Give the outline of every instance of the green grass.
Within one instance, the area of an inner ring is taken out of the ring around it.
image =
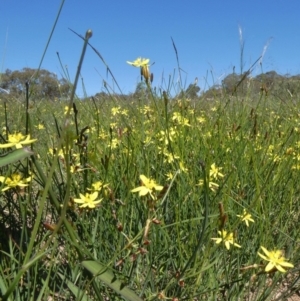
[[[274,96],[259,95],[253,98],[250,90],[244,97],[225,95],[209,101],[202,100],[192,101],[183,97],[174,100],[166,94],[155,94],[149,82],[143,95],[125,101],[113,92],[105,98],[80,101],[71,94],[68,101],[49,102],[31,97],[24,102],[20,99],[0,103],[0,126],[2,130],[1,145],[6,144],[10,134],[21,133],[37,140],[31,146],[34,155],[24,149],[15,152],[15,146],[0,149],[0,225],[1,229],[0,266],[0,297],[4,300],[47,300],[50,296],[55,300],[103,300],[107,297],[113,300],[234,300],[269,300],[287,283],[283,298],[293,294],[299,287],[299,195],[300,145],[299,102],[280,101]],[[286,260],[295,266],[284,273],[276,270],[265,272],[267,263],[257,253],[263,253],[261,246],[270,250],[282,250]],[[93,192],[93,185],[100,180],[103,184],[97,194],[102,200],[94,209],[80,208],[76,200],[82,195]],[[141,196],[131,190],[141,186],[140,175],[154,180],[152,195]],[[17,173],[32,180],[24,187],[16,186],[4,191],[8,184],[7,179]],[[211,238],[217,238],[222,230],[232,233],[233,243],[239,244],[241,249],[231,243],[229,251],[223,241],[218,244]],[[254,221],[247,226],[237,215],[242,215],[245,208]],[[214,177],[211,173],[214,165],[218,170]]]
[[[97,274],[92,268],[96,263],[87,266],[82,263],[87,260],[100,262],[99,270],[111,271],[117,279],[143,299],[152,300],[164,296],[170,298],[208,300],[222,299],[237,300],[256,292],[258,300],[265,300],[288,276],[291,290],[295,290],[293,279],[298,277],[299,255],[299,233],[297,225],[299,218],[299,133],[298,108],[263,97],[256,101],[223,98],[209,104],[198,101],[194,103],[185,99],[164,101],[163,97],[156,96],[151,100],[124,102],[115,98],[101,101],[75,101],[77,116],[72,115],[67,134],[63,133],[65,120],[64,103],[35,102],[29,113],[29,131],[32,137],[39,140],[31,145],[36,156],[1,167],[1,175],[8,176],[17,171],[23,174],[30,172],[35,176],[27,188],[16,187],[1,193],[1,226],[3,231],[1,258],[1,292],[3,296],[10,287],[12,292],[5,296],[10,300],[36,300],[40,293],[42,300],[48,296],[84,298],[107,295],[119,299],[105,281],[91,275]],[[264,273],[265,263],[257,254],[261,247],[283,250],[287,258],[295,267],[285,274],[278,272]],[[107,184],[99,193],[104,200],[94,210],[82,209],[72,200],[89,191],[97,180]],[[153,193],[155,198],[139,196],[130,190],[141,185],[138,178],[142,173],[164,187],[162,192]],[[14,103],[6,103],[10,130],[24,132],[24,107],[16,111]],[[241,249],[231,245],[230,250],[212,240],[222,227],[233,234]],[[209,169],[214,162],[224,176],[214,180],[219,186],[213,190],[199,183],[201,179],[209,180]],[[254,220],[248,227],[236,216],[242,214],[244,207]],[[54,156],[49,153],[49,148],[63,148],[63,155]],[[59,224],[53,233],[42,224]],[[220,225],[222,214],[227,216],[226,224]],[[70,173],[70,166],[77,166],[77,172]],[[18,274],[20,278],[17,283],[12,283]],[[225,212],[218,211],[221,202]],[[38,124],[43,124],[45,129],[38,129]]]

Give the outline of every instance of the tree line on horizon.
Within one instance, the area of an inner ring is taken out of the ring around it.
[[[238,74],[234,72],[225,77],[220,85],[214,85],[205,91],[200,92],[200,87],[195,83],[191,84],[186,88],[181,90],[174,98],[180,98],[184,97],[195,100],[200,99],[205,99],[209,100],[215,97],[219,97],[231,95],[247,96],[254,96],[263,94],[267,95],[275,95],[278,97],[293,97],[300,94],[300,74],[296,75],[281,75],[272,70],[258,75],[252,78],[249,73]],[[7,69],[4,73],[0,73],[0,92],[1,98],[10,97],[19,97],[26,94],[26,82],[30,82],[29,93],[37,99],[45,99],[49,100],[60,99],[67,99],[72,86],[69,81],[64,78],[58,78],[57,75],[45,69],[40,69],[22,68],[24,69],[13,71]],[[139,82],[134,92],[126,95],[121,95],[124,99],[134,97],[142,97],[147,90],[146,83]],[[100,92],[94,95],[95,98],[108,97],[109,93]]]
[[[216,96],[222,96],[226,95],[233,96],[258,96],[256,95],[275,96],[280,99],[286,97],[292,98],[300,94],[300,74],[296,75],[288,75],[290,74],[282,75],[278,74],[276,71],[272,70],[258,75],[253,77],[252,78],[248,72],[242,74],[232,73],[228,75],[222,80],[222,84],[213,86],[202,94],[202,97],[209,99]]]
[[[45,69],[40,69],[23,68],[23,69],[14,71],[7,69],[4,73],[0,73],[0,88],[6,91],[6,94],[9,94],[10,97],[19,97],[26,93],[26,82],[30,83],[29,90],[30,95],[32,95],[36,98],[41,99],[48,99],[53,100],[57,98],[67,97],[71,87],[70,83],[64,78],[58,78],[57,75]]]

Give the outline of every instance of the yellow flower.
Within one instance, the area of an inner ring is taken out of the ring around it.
[[[30,135],[25,136],[20,133],[16,134],[12,134],[8,135],[8,143],[4,144],[0,144],[0,148],[9,148],[14,146],[18,149],[22,148],[24,144],[25,145],[30,144],[36,141],[38,139],[31,139],[30,141]]]
[[[179,156],[176,155],[172,153],[167,152],[169,151],[164,151],[163,153],[165,157],[164,159],[164,163],[165,162],[171,163],[174,162],[175,159],[179,159]]]
[[[133,62],[131,62],[127,61],[128,64],[133,66],[136,67],[142,67],[149,66],[150,59],[145,59],[140,57],[138,58]]]
[[[77,172],[80,172],[84,170],[84,169],[80,167],[82,166],[78,163],[79,164],[71,165],[70,166],[70,172],[73,174]]]
[[[184,172],[185,173],[189,172],[187,171],[189,170],[185,167],[183,162],[181,160],[179,163],[180,171]]]
[[[159,191],[163,190],[163,186],[158,185],[154,180],[150,179],[143,175],[140,175],[140,179],[143,184],[143,186],[138,187],[131,190],[131,192],[139,192],[139,196],[144,196],[148,194],[154,199],[154,197],[152,193],[154,190]]]
[[[49,148],[48,153],[49,155],[54,156],[57,151],[57,149],[55,148]],[[64,158],[64,153],[62,149],[60,149],[58,153],[58,157],[62,159]]]
[[[40,130],[46,129],[45,128],[43,124],[39,124],[35,127]]]
[[[95,191],[99,191],[103,188],[107,187],[109,185],[107,184],[102,183],[104,182],[98,181],[92,184],[92,186],[94,188],[90,189],[88,187],[88,190]]]
[[[208,185],[211,190],[215,192],[218,188],[219,186],[217,183],[213,182],[209,179]],[[201,179],[197,185],[202,186],[204,185],[204,180]]]
[[[189,121],[188,119],[183,117],[180,113],[176,112],[174,112],[172,118],[172,120],[178,122],[178,124],[185,126],[186,126],[190,127],[191,125],[190,126]]]
[[[210,177],[214,178],[215,179],[222,178],[225,176],[219,171],[223,168],[220,168],[216,167],[215,163],[213,163],[210,168]]]
[[[127,61],[127,63],[135,67],[139,67],[141,71],[141,75],[145,77],[146,82],[148,82],[151,76],[150,74],[149,65],[150,60],[139,57],[133,62],[131,62]]]
[[[241,215],[237,215],[237,217],[240,217],[241,221],[244,221],[245,222],[247,227],[249,227],[249,222],[253,222],[254,224],[254,221],[251,216],[251,214],[249,214],[246,210],[245,208],[243,211],[243,214]]]
[[[205,117],[201,116],[196,118],[199,123],[201,124],[205,122],[206,121]]]
[[[21,175],[17,173],[15,173],[8,177],[0,176],[0,182],[1,182],[7,186],[1,189],[2,192],[7,190],[11,188],[20,187],[24,187],[28,186],[28,184],[32,179],[31,175],[29,178],[21,179]]]
[[[74,203],[83,204],[78,207],[83,208],[87,207],[91,209],[95,208],[97,204],[99,204],[102,200],[103,199],[96,200],[98,196],[98,192],[97,191],[90,194],[91,193],[86,193],[85,195],[81,194],[80,195],[80,199],[74,199]]]
[[[65,106],[64,111],[64,115],[66,115],[69,110],[69,106]],[[73,113],[73,108],[71,108],[70,111],[70,113]]]
[[[265,272],[268,272],[275,268],[276,269],[281,272],[283,273],[287,271],[282,267],[290,267],[290,268],[294,267],[294,265],[286,261],[286,258],[282,256],[282,251],[280,250],[269,251],[265,248],[262,245],[261,248],[265,254],[266,255],[263,255],[258,252],[258,255],[265,260],[270,262],[266,265],[265,270]]]
[[[171,172],[167,172],[169,173],[165,174],[167,178],[167,180],[172,180],[174,178],[174,174]]]
[[[227,250],[229,250],[231,244],[236,247],[240,248],[242,247],[238,244],[234,242],[234,240],[233,233],[227,233],[227,231],[225,230],[220,230],[222,231],[218,231],[218,234],[222,237],[216,238],[212,238],[212,240],[215,240],[216,244],[221,244],[219,243],[223,242]]]
[[[121,113],[121,107],[119,106],[117,107],[113,107],[111,110],[112,115],[114,116]]]

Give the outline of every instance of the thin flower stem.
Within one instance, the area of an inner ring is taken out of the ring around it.
[[[70,112],[73,106],[73,103],[76,90],[78,81],[80,74],[81,69],[85,54],[89,39],[91,38],[92,34],[92,30],[87,30],[84,41],[84,43],[81,55],[77,69],[77,71],[74,82],[71,92],[69,104],[69,106],[66,118],[68,119],[70,114]]]

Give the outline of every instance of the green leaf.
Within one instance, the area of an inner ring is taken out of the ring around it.
[[[98,277],[107,285],[116,292],[123,296],[126,300],[133,301],[142,301],[142,299],[138,296],[130,289],[125,286],[121,281],[117,279],[115,275],[104,266],[101,264],[95,261],[89,260],[91,261],[83,261],[81,264],[90,272],[96,277]]]
[[[83,301],[91,301],[91,299],[87,296],[83,290],[78,287],[73,283],[70,280],[66,279],[66,277],[60,273],[58,273],[58,274],[64,283],[65,281],[67,285],[70,290],[74,295],[76,297],[80,296],[80,300]]]
[[[0,167],[2,167],[10,164],[31,156],[34,154],[29,148],[21,148],[23,149],[18,149],[14,151],[8,153],[4,155],[0,156]]]

